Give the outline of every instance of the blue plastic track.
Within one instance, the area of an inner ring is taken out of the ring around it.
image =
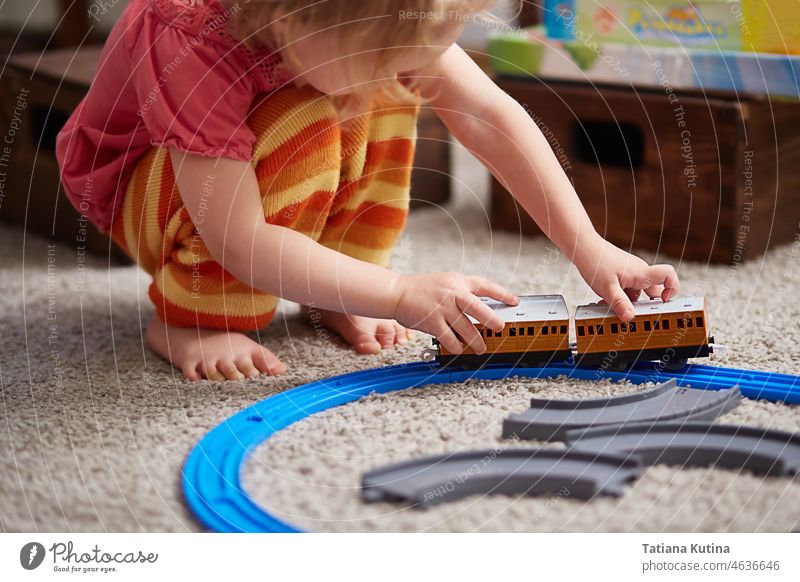
[[[560,376],[590,380],[606,378],[616,381],[625,379],[633,383],[660,382],[676,377],[678,385],[713,390],[739,385],[743,395],[749,398],[800,404],[800,377],[787,375],[700,365],[689,365],[677,372],[663,370],[653,364],[644,364],[624,373],[577,368],[569,364],[557,364],[542,368],[520,368],[501,366],[487,366],[479,370],[465,371],[439,367],[436,363],[417,362],[352,373],[310,383],[273,396],[251,406],[228,419],[208,433],[191,452],[184,466],[183,487],[185,498],[197,517],[210,529],[221,532],[296,532],[300,530],[272,515],[252,500],[242,486],[240,477],[243,464],[252,451],[276,432],[315,413],[354,401],[373,393],[383,393],[432,384],[459,382],[469,379],[495,380],[513,376],[537,378],[554,378]]]

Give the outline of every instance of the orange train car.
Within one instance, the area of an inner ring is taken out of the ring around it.
[[[686,365],[688,358],[707,357],[713,350],[714,338],[709,336],[704,297],[680,297],[665,303],[659,299],[634,302],[635,316],[631,322],[626,323],[617,318],[606,304],[597,304],[577,307],[575,318],[576,345],[575,360],[578,365],[616,369],[624,369],[638,361],[661,361],[667,369],[679,369]]]
[[[441,365],[452,365],[467,368],[479,367],[488,363],[497,363],[538,366],[565,361],[571,354],[569,343],[569,315],[564,298],[560,295],[533,295],[520,297],[519,305],[511,306],[492,300],[482,300],[505,320],[505,327],[501,332],[497,333],[478,324],[474,318],[468,316],[476,326],[487,347],[485,354],[476,354],[469,346],[461,353],[448,352],[437,340],[433,340],[434,348],[423,352],[423,359],[430,360],[436,358]]]
[[[471,317],[488,348],[484,354],[477,354],[467,346],[461,353],[450,353],[434,339],[433,346],[422,353],[425,361],[436,359],[441,365],[451,365],[469,369],[497,363],[525,366],[538,366],[567,361],[571,357],[580,366],[622,370],[639,361],[661,361],[668,369],[679,369],[685,365],[688,358],[707,357],[713,350],[713,337],[709,336],[704,299],[700,297],[681,297],[665,303],[659,299],[634,302],[635,314],[633,321],[626,323],[618,319],[606,304],[597,304],[578,306],[572,327],[564,298],[558,295],[521,296],[519,305],[509,306],[497,301],[483,299],[485,303],[500,315],[507,325],[500,334],[481,326]],[[570,344],[570,329],[576,341]]]

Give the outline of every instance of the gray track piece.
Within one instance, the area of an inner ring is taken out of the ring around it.
[[[594,426],[641,422],[658,422],[674,420],[712,420],[737,407],[742,398],[737,385],[729,389],[716,391],[677,387],[675,380],[671,379],[667,382],[657,385],[654,389],[615,397],[579,400],[560,400],[532,399],[530,409],[520,414],[511,414],[503,421],[503,438],[515,437],[527,440],[563,440],[565,433],[569,430]]]
[[[669,422],[671,423],[621,425],[577,430],[568,432],[566,439],[572,450],[580,450],[595,454],[611,453],[629,455],[641,459],[645,465],[661,464],[706,467],[711,465],[734,469],[749,469],[755,473],[776,476],[794,476],[800,471],[800,434],[740,426],[719,425],[702,422]]]
[[[574,430],[567,433],[566,440],[572,449],[597,454],[610,453],[628,455],[638,458],[646,465],[680,465],[688,467],[708,467],[712,465],[732,469],[748,469],[761,475],[788,476],[796,475],[800,469],[800,434],[745,426],[734,426],[704,422],[669,422],[656,424],[631,424]]]
[[[596,496],[622,496],[624,484],[638,477],[641,471],[641,462],[635,458],[617,455],[602,455],[562,449],[508,449],[476,451],[433,456],[390,465],[365,473],[362,478],[362,499],[367,502],[381,501],[402,502],[422,508],[476,494],[540,495],[565,491],[568,496],[580,499],[591,499]]]

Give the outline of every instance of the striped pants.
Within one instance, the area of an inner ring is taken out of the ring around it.
[[[252,162],[259,184],[266,222],[299,231],[325,246],[361,260],[388,266],[393,247],[407,219],[418,105],[410,100],[405,103],[373,103],[369,111],[341,129],[331,100],[310,88],[286,88],[269,97],[253,109],[246,122],[257,137]],[[263,327],[273,319],[279,298],[255,289],[236,279],[211,257],[180,198],[167,148],[153,148],[138,162],[112,226],[111,236],[153,279],[148,292],[158,317],[169,325],[249,331]]]

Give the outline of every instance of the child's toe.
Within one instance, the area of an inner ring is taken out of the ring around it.
[[[225,376],[217,369],[216,364],[203,363],[204,376],[208,379],[214,381],[222,381],[226,380]]]
[[[185,364],[181,367],[181,371],[183,375],[187,380],[194,381],[198,381],[202,379],[202,376],[199,371],[199,366],[195,363],[190,364]]]
[[[396,330],[394,324],[390,321],[385,323],[381,323],[377,326],[375,335],[377,340],[383,348],[388,348],[395,344]]]
[[[261,347],[252,354],[252,361],[256,368],[262,373],[273,375],[277,375],[286,372],[287,368],[273,353]]]
[[[232,361],[225,361],[217,363],[216,368],[227,380],[241,380],[245,379],[245,375],[239,370],[236,364]]]
[[[381,344],[373,334],[362,333],[357,336],[352,343],[352,344],[358,353],[369,354],[378,354],[382,349]]]
[[[260,374],[259,370],[257,368],[254,364],[252,358],[248,357],[243,357],[236,360],[236,366],[241,373],[248,378],[254,378]]]
[[[405,344],[408,340],[407,334],[407,330],[401,325],[395,322],[394,324],[395,330],[395,343],[401,344]]]

